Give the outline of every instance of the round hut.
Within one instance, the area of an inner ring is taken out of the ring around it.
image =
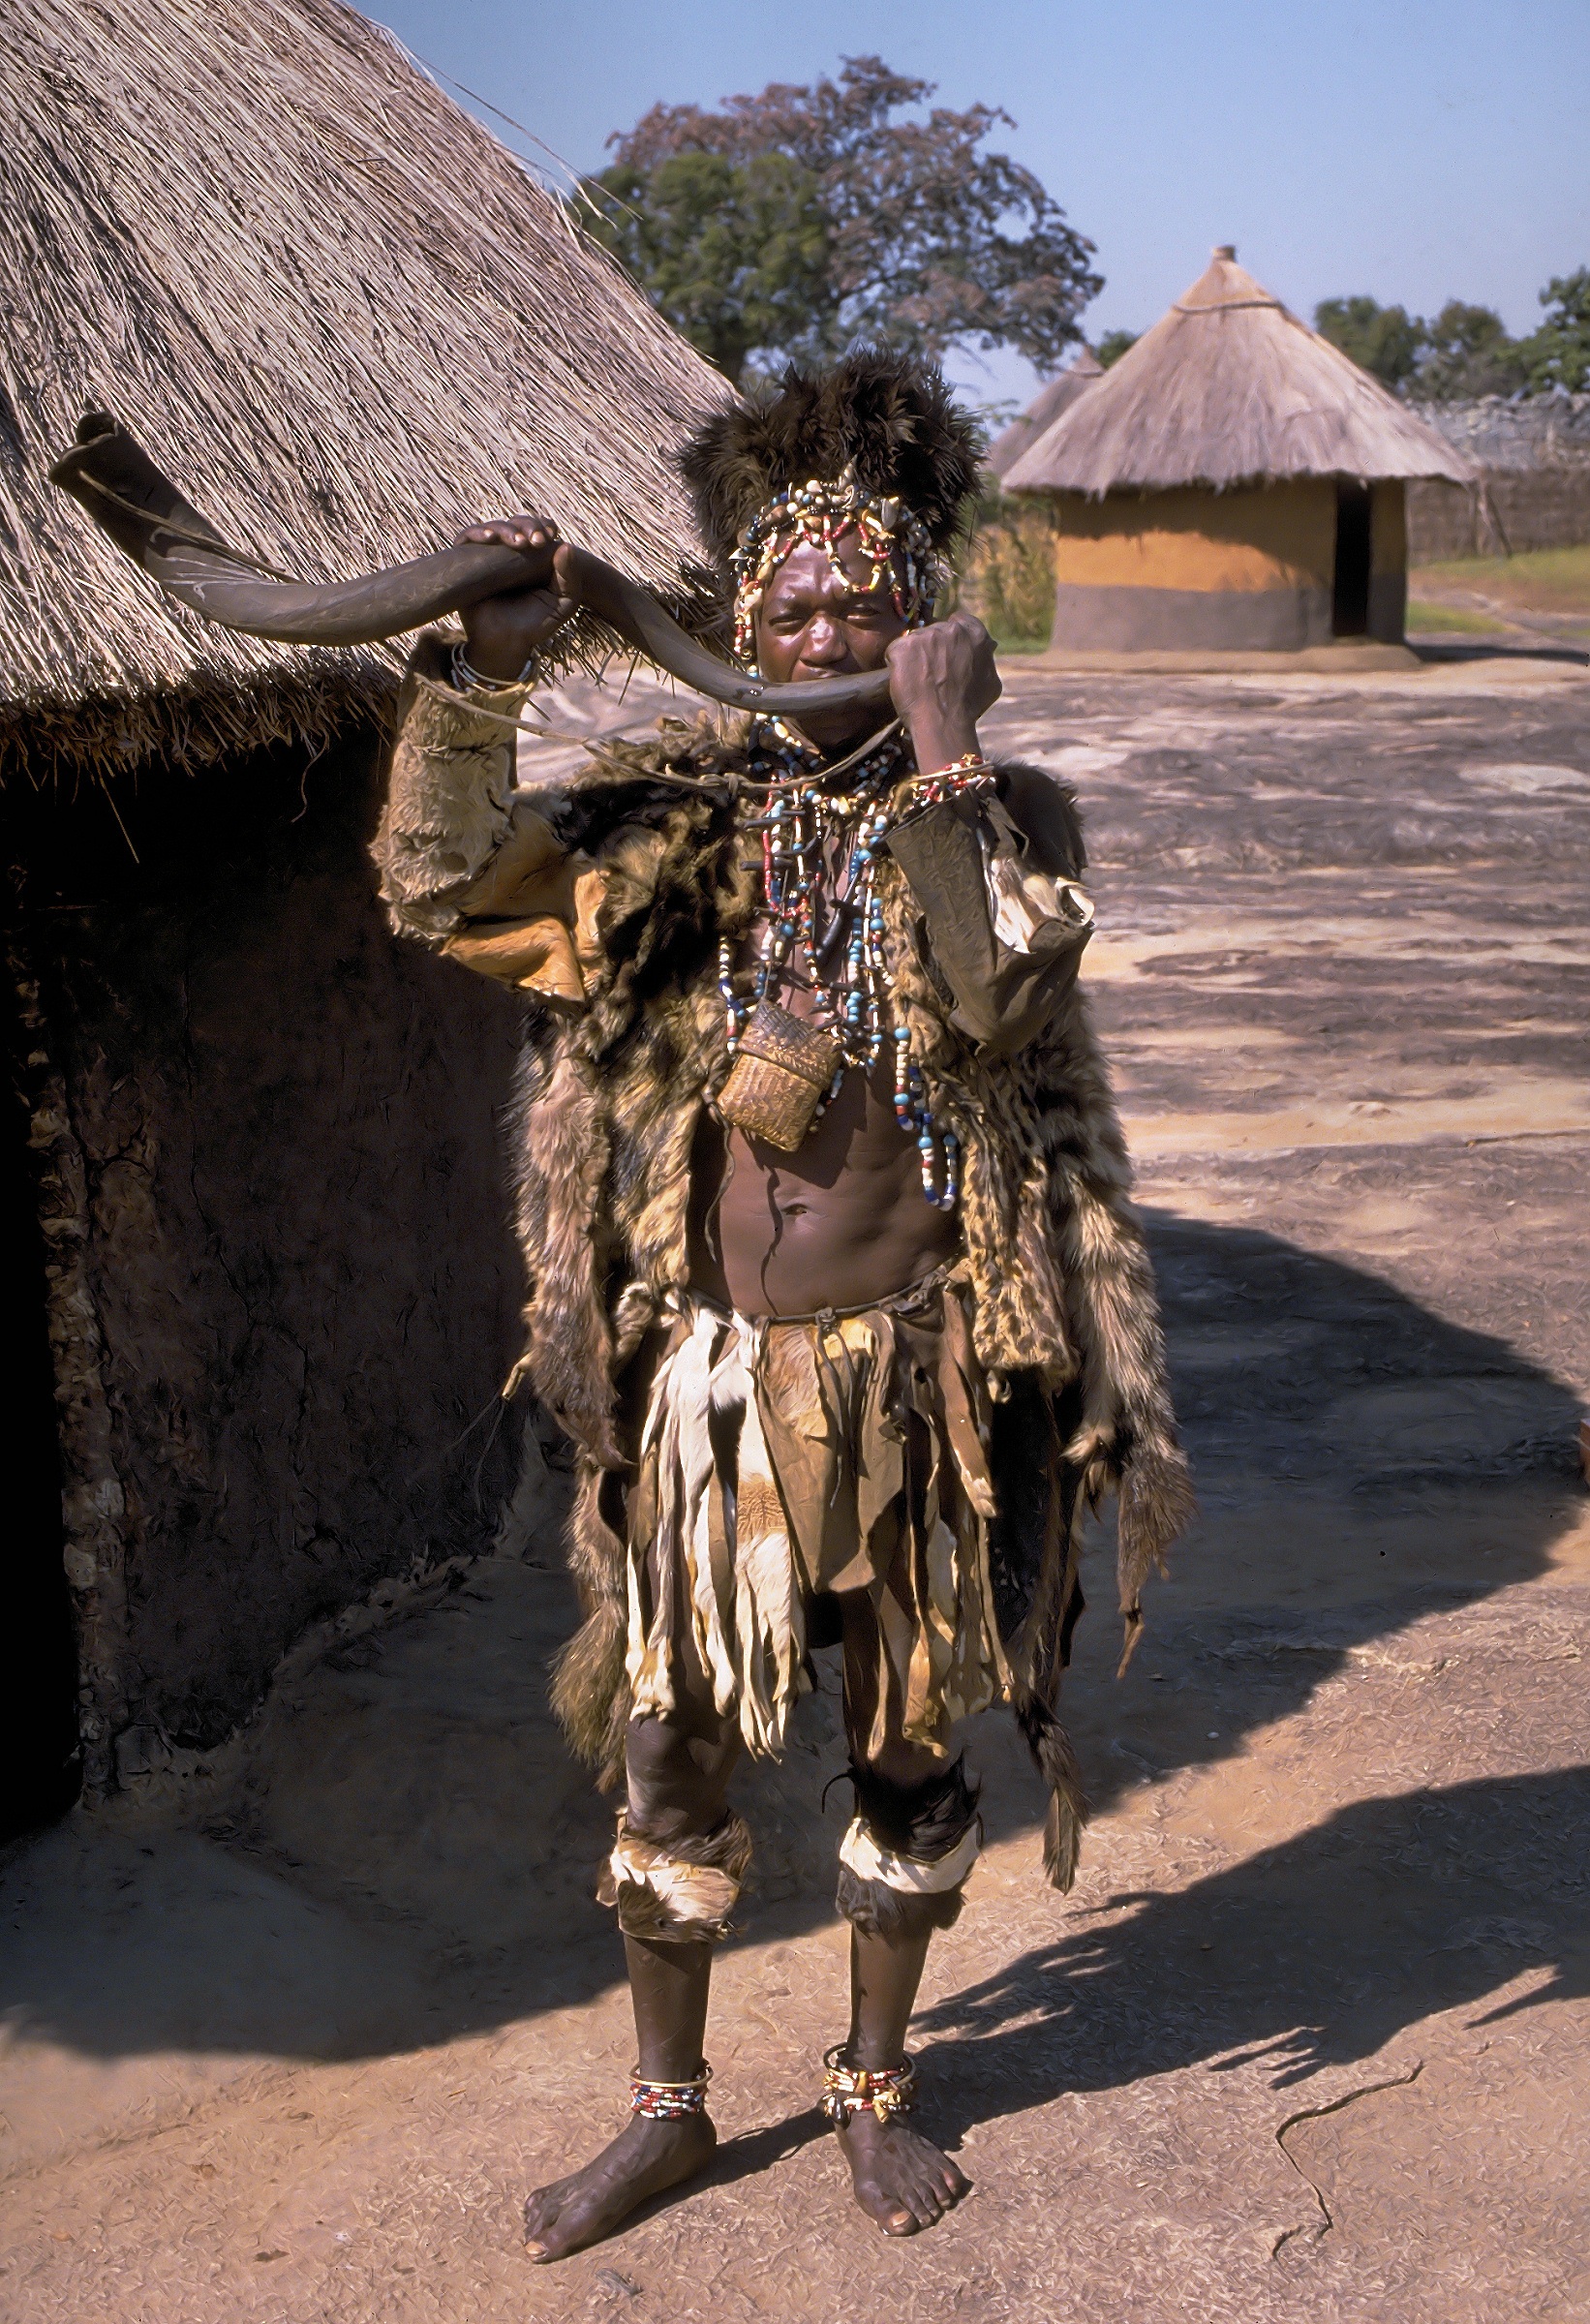
[[[332,0],[11,0],[0,25],[0,776],[10,1063],[22,1097],[4,1128],[5,1243],[20,1270],[10,1304],[13,1538],[0,1782],[14,1825],[143,1768],[224,1737],[254,1706],[289,1646],[386,1577],[413,1575],[489,1543],[518,1461],[498,1391],[519,1346],[522,1293],[495,1132],[517,1047],[517,996],[388,936],[366,854],[399,656],[290,650],[217,631],[165,599],[46,476],[87,407],[109,408],[232,536],[268,564],[331,579],[444,545],[470,517],[532,506],[688,612],[693,525],[668,455],[691,416],[728,389],[573,227],[568,212],[373,23]]]
[[[1418,477],[1470,484],[1471,465],[1435,431],[1310,328],[1237,263],[1234,247],[1218,247],[1206,272],[1147,334],[1009,467],[1005,490],[1050,496],[1056,516],[1055,649],[1112,652],[1300,650],[1346,639],[1401,641],[1406,600],[1405,484]]]
[[[1104,368],[1085,346],[1075,361],[1043,385],[1029,404],[992,441],[985,465],[1001,484],[1013,465],[1095,381],[1105,376]]]

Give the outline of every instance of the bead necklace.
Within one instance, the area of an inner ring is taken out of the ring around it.
[[[732,1058],[750,1013],[802,966],[818,1001],[811,1023],[837,1043],[841,1058],[814,1119],[833,1102],[850,1066],[870,1072],[882,1055],[887,1026],[889,975],[877,871],[889,834],[903,813],[958,796],[988,791],[994,778],[981,761],[913,781],[902,806],[889,798],[908,778],[907,748],[894,736],[857,760],[847,791],[823,790],[811,777],[821,770],[821,757],[780,720],[760,719],[754,731],[747,773],[769,797],[763,812],[743,827],[760,835],[763,929],[749,998],[737,991],[733,944],[723,938],[719,945],[719,986],[725,1005],[727,1048]],[[901,1128],[918,1147],[925,1195],[934,1206],[953,1210],[960,1197],[960,1152],[956,1133],[935,1120],[921,1071],[910,1058],[908,1029],[895,1023],[894,1108]],[[848,907],[848,932],[837,969],[828,966],[840,934],[839,910]],[[843,879],[830,884],[830,865],[847,864]]]

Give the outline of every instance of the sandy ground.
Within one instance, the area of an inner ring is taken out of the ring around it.
[[[1074,1896],[1057,1901],[1036,1875],[1036,1788],[1002,1720],[977,1728],[991,1842],[962,1924],[934,1950],[918,2027],[928,2115],[976,2183],[972,2198],[932,2235],[890,2246],[855,2215],[812,2105],[817,2052],[842,2031],[843,1941],[830,1900],[841,1809],[831,1673],[783,1766],[744,1787],[761,1848],[751,1925],[722,1962],[711,2038],[723,2152],[706,2183],[557,2271],[531,2270],[517,2248],[520,2198],[617,2128],[631,2048],[614,1937],[588,1892],[606,1815],[563,1755],[544,1707],[544,1660],[570,1618],[556,1562],[490,1557],[424,1598],[376,1607],[296,1663],[238,1747],[15,1850],[5,1870],[3,2317],[147,2324],[492,2324],[511,2318],[1087,2319],[1561,2324],[1590,2316],[1584,2007],[1590,1960],[1590,1797],[1584,1668],[1590,1635],[1590,1509],[1573,1453],[1585,1379],[1590,683],[1570,666],[1523,660],[1357,680],[1068,678],[1017,664],[994,730],[1075,781],[1088,814],[1102,926],[1088,967],[1134,1136],[1204,1513],[1120,1684],[1103,1536],[1069,1712],[1099,1808]]]

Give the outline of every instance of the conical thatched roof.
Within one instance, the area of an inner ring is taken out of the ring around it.
[[[108,765],[173,744],[202,757],[251,736],[322,730],[351,694],[379,688],[390,657],[319,654],[244,641],[173,608],[46,477],[87,406],[110,408],[224,534],[270,564],[314,579],[343,576],[445,545],[464,519],[527,506],[548,510],[567,534],[677,601],[698,552],[688,502],[667,457],[690,415],[730,392],[607,260],[578,239],[559,203],[382,30],[332,0],[9,0],[0,15],[0,735]]]
[[[1003,479],[1016,461],[1092,382],[1104,376],[1104,368],[1085,347],[1073,363],[1043,386],[1024,410],[993,441],[985,464],[996,478]]]
[[[1003,478],[1007,490],[1067,490],[1099,497],[1112,490],[1161,490],[1199,484],[1221,488],[1258,480],[1311,476],[1475,480],[1471,466],[1432,429],[1330,344],[1312,331],[1239,265],[1230,246],[1217,249],[1206,273],[1144,337],[1018,459]]]

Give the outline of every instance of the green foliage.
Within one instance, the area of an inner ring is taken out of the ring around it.
[[[1590,266],[1552,279],[1539,296],[1546,318],[1536,333],[1515,341],[1493,309],[1460,300],[1449,300],[1432,320],[1412,316],[1400,305],[1384,307],[1367,295],[1329,299],[1315,308],[1315,329],[1389,387],[1421,399],[1441,400],[1590,388]]]
[[[1391,389],[1401,387],[1414,374],[1422,349],[1424,325],[1399,305],[1382,307],[1372,297],[1362,295],[1324,300],[1315,308],[1314,328],[1354,361]]]
[[[733,97],[717,109],[658,105],[613,140],[614,164],[583,184],[596,234],[629,268],[661,311],[734,380],[793,358],[829,360],[862,338],[942,355],[952,345],[1014,347],[1042,369],[1054,370],[1080,336],[1076,317],[1103,286],[1087,264],[1093,246],[1075,232],[1037,177],[1006,156],[981,150],[992,130],[1010,116],[991,107],[924,109],[933,84],[895,74],[876,56],[844,59],[838,77]]]
[[[976,614],[1003,651],[1048,645],[1053,628],[1055,588],[1055,518],[1050,506],[1042,500],[991,494],[980,508],[974,531],[960,563],[960,601]]]
[[[1501,318],[1490,308],[1451,299],[1424,328],[1424,338],[1415,381],[1415,392],[1433,401],[1513,393],[1526,383],[1526,368],[1518,343],[1511,338]]]
[[[1135,345],[1140,335],[1120,328],[1105,332],[1097,342],[1093,352],[1102,368],[1109,369],[1116,363]]]
[[[1550,278],[1539,300],[1546,311],[1544,322],[1520,348],[1527,361],[1529,387],[1536,393],[1558,387],[1578,393],[1590,387],[1590,267],[1580,267],[1569,276]]]
[[[665,157],[648,173],[620,162],[601,174],[606,203],[595,231],[646,287],[654,301],[684,335],[732,380],[741,378],[752,349],[801,345],[823,295],[830,257],[826,217],[812,176],[786,154],[760,154],[739,163],[721,154],[688,149]]]

